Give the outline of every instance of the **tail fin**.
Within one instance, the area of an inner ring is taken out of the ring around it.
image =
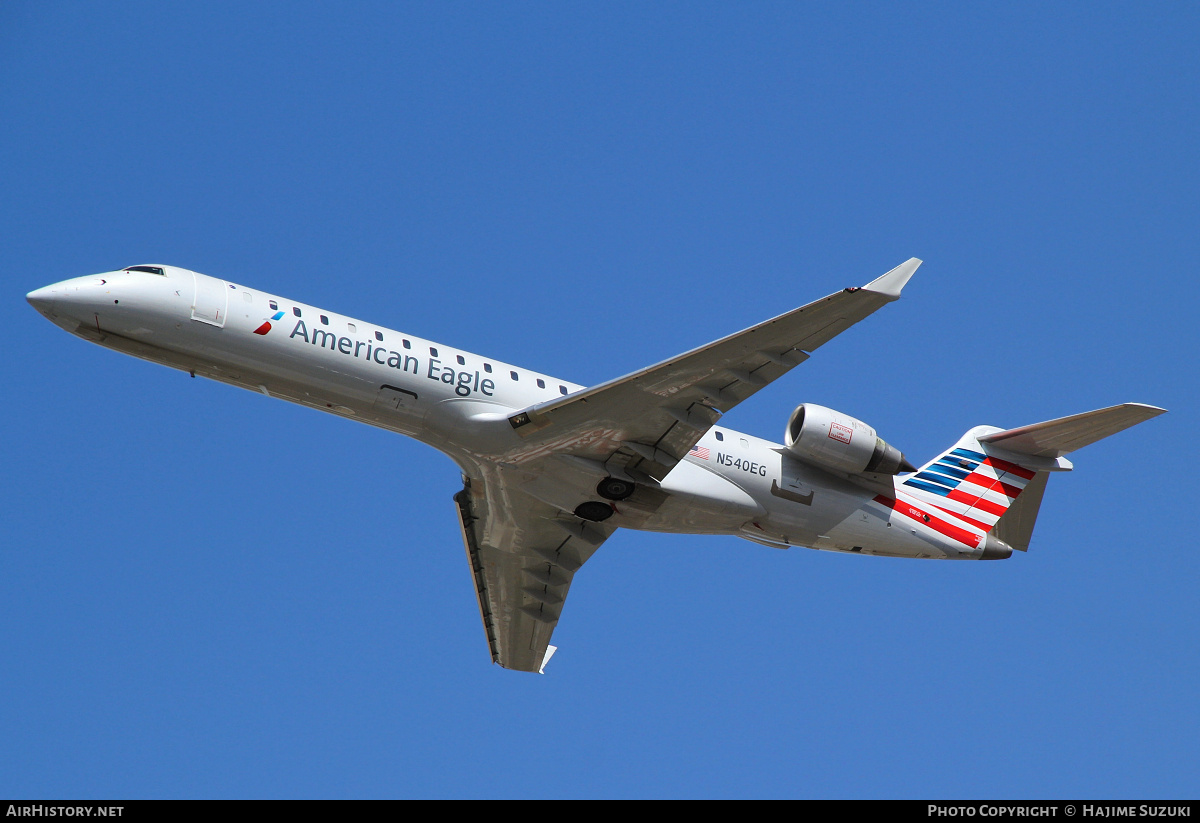
[[[1069,471],[1073,466],[1063,455],[1163,413],[1165,409],[1139,404],[1122,405],[1008,430],[983,426],[970,430],[952,447],[899,484],[899,489],[1018,549],[1026,552],[1050,471]]]
[[[988,453],[980,438],[998,430],[993,427],[977,427],[966,434],[950,449],[923,467],[900,484],[899,488],[986,533],[991,531],[1038,473],[1038,469],[1020,464]]]

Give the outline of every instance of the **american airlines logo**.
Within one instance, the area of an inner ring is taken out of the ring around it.
[[[271,321],[279,321],[284,316],[284,312],[280,311],[276,311],[268,320],[265,320],[261,326],[254,330],[254,334],[265,335],[272,329]]]

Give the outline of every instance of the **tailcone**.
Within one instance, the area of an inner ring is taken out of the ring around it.
[[[983,551],[979,558],[982,560],[997,560],[1009,558],[1013,554],[1013,549],[1010,545],[991,534],[986,534],[982,546]]]

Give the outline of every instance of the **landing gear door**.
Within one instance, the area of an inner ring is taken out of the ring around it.
[[[193,273],[195,284],[195,295],[192,307],[191,319],[221,328],[225,325],[227,311],[229,287],[225,281],[198,273]]]

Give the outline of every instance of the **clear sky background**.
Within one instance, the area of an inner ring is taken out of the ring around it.
[[[1196,4],[206,3],[0,3],[0,417],[5,444],[0,490],[0,796],[73,797],[1195,797],[1200,789],[1197,512],[1200,9]],[[583,384],[615,377],[851,285],[861,285],[913,255],[926,260],[904,295],[726,417],[722,424],[776,440],[796,403],[818,402],[863,419],[919,463],[978,423],[1009,427],[1135,400],[1172,412],[1073,455],[1077,471],[1051,480],[1030,553],[992,564],[907,561],[763,547],[732,538],[617,533],[578,575],[553,642],[561,648],[543,677],[491,666],[451,500],[461,481],[451,461],[418,442],[119,355],[63,333],[24,303],[26,291],[66,278],[155,261],[191,268]]]

